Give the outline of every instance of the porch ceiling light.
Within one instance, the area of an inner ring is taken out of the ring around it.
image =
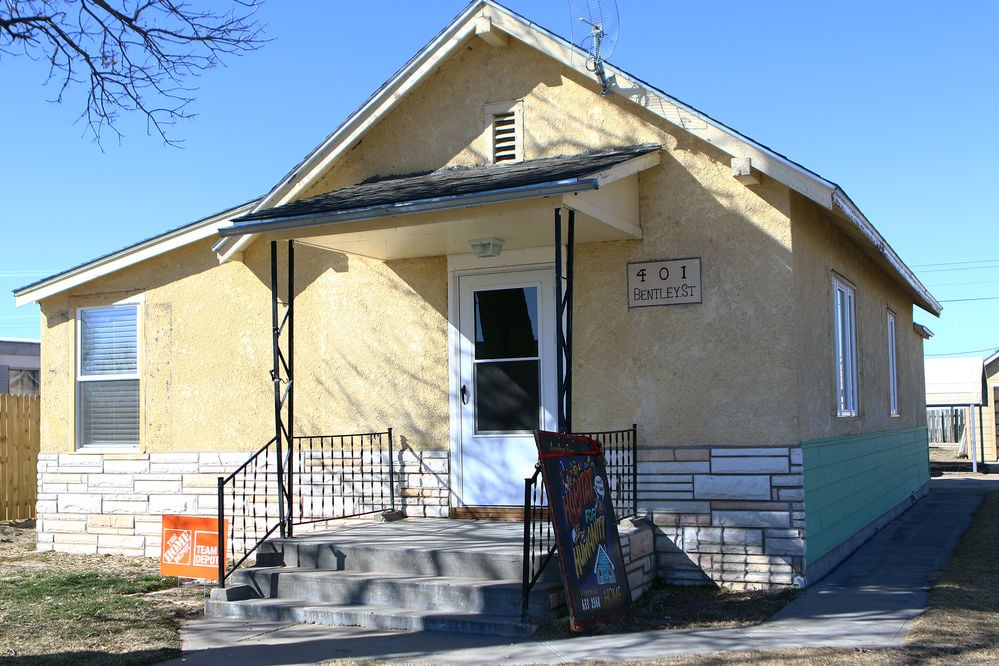
[[[500,256],[501,251],[504,243],[504,239],[494,238],[470,240],[469,244],[475,257],[485,258]]]

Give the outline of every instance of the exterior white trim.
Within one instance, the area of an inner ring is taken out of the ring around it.
[[[857,317],[856,286],[834,272],[832,276],[833,298],[833,323],[834,357],[836,417],[854,418],[860,416],[858,343],[856,317]],[[840,294],[848,299],[841,308]]]
[[[216,236],[220,228],[231,224],[231,219],[249,212],[254,202],[250,202],[185,226],[154,237],[15,291],[15,302],[18,307],[37,302],[85,283],[100,278],[187,245]]]
[[[144,435],[145,429],[143,416],[145,383],[142,379],[143,369],[144,310],[145,294],[125,298],[107,305],[97,306],[78,307],[75,312],[74,389],[73,407],[74,423],[74,438],[73,447],[75,452],[135,452],[143,450]],[[109,381],[105,379],[90,379],[83,375],[81,370],[82,354],[82,313],[87,310],[120,307],[134,307],[136,320],[136,372],[116,375],[113,380],[130,380],[139,382],[138,403],[139,425],[138,440],[134,446],[130,444],[114,446],[82,446],[81,424],[80,391],[81,383],[92,381]]]
[[[921,283],[870,222],[842,190],[837,189],[833,194],[833,202],[835,206],[852,224],[855,229],[860,232],[871,247],[882,257],[909,288],[909,292],[918,306],[937,316],[942,312],[942,306]]]

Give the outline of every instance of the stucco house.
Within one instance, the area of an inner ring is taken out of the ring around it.
[[[674,582],[713,581],[731,586],[806,585],[827,572],[880,524],[915,502],[929,482],[922,347],[927,330],[913,321],[913,306],[937,316],[942,308],[839,186],[606,62],[606,92],[575,46],[491,1],[472,3],[264,196],[17,290],[18,303],[39,302],[42,311],[43,447],[39,463],[38,537],[40,549],[159,556],[161,514],[216,515],[218,476],[230,473],[270,439],[392,431],[394,467],[376,472],[408,519],[515,516],[536,461],[533,428],[582,432],[630,431],[637,438],[635,513],[654,524],[656,573]],[[342,455],[346,466],[361,465],[363,456]]]

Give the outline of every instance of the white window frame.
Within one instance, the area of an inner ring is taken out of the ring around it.
[[[900,416],[899,406],[898,383],[897,350],[897,318],[896,313],[889,308],[887,311],[887,320],[886,324],[887,342],[888,366],[889,398],[889,416]]]
[[[859,415],[858,376],[856,316],[856,288],[840,276],[834,275],[832,279],[833,287],[833,323],[836,416],[841,417],[855,417]]]
[[[76,365],[74,394],[76,403],[75,416],[76,450],[124,450],[128,451],[139,450],[141,438],[141,381],[140,377],[142,361],[141,354],[142,327],[140,301],[134,300],[127,300],[110,305],[81,307],[76,310]],[[135,441],[116,444],[105,443],[101,444],[84,444],[82,422],[83,418],[82,401],[82,384],[106,381],[126,381],[126,380],[139,382],[136,409],[140,415]],[[136,332],[135,347],[135,371],[130,373],[93,375],[83,374],[83,346],[83,312],[115,308],[130,308],[134,311]]]

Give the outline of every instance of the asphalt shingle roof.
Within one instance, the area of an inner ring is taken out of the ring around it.
[[[373,207],[398,205],[406,203],[513,189],[546,183],[590,176],[633,158],[660,149],[658,144],[642,144],[604,152],[546,158],[511,164],[495,164],[449,168],[425,173],[383,178],[374,178],[359,184],[342,188],[310,198],[251,213],[235,219],[235,223],[254,222],[330,214]]]

